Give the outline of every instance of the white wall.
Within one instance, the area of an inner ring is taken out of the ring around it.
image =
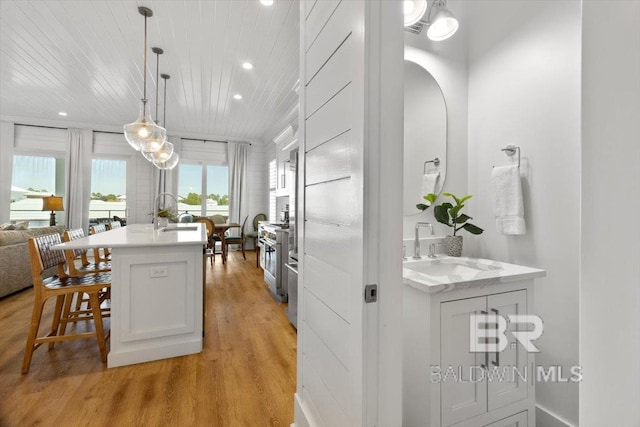
[[[634,427],[640,426],[640,257],[640,229],[635,224],[640,205],[640,1],[586,1],[583,6],[582,134],[583,138],[582,223],[580,317],[580,362],[584,371],[584,381],[580,386],[580,426],[589,427],[609,426]]]
[[[467,193],[467,83],[468,79],[467,70],[467,27],[461,23],[460,29],[452,38],[439,42],[432,42],[426,37],[424,29],[421,35],[414,35],[405,31],[405,58],[410,57],[412,61],[419,64],[429,71],[441,87],[447,107],[448,131],[447,164],[447,175],[443,191],[458,194]],[[426,212],[415,215],[404,215],[403,220],[403,235],[407,242],[407,253],[412,254],[413,247],[409,242],[413,239],[415,223],[419,221],[426,221],[434,224],[437,235],[446,235],[449,231],[448,227],[438,223],[434,220],[432,209],[428,209]],[[447,3],[452,11],[464,24],[466,15],[463,2],[453,0]],[[422,247],[423,253],[427,249]]]
[[[476,1],[467,3],[469,20],[461,25],[469,26],[469,125],[468,129],[469,191],[474,197],[467,205],[475,224],[485,229],[484,234],[475,238],[465,233],[466,254],[547,269],[547,278],[536,280],[535,289],[536,312],[544,321],[544,334],[537,342],[541,351],[536,357],[536,364],[546,366],[561,365],[567,373],[570,366],[578,364],[578,329],[580,181],[580,31],[581,5],[575,1],[540,2],[536,1]],[[521,146],[522,160],[521,174],[523,186],[527,233],[523,236],[506,236],[497,234],[492,209],[492,194],[490,180],[492,166],[508,164],[511,160],[499,149],[509,144]],[[569,383],[539,383],[536,392],[537,406],[569,424],[578,425],[578,385]]]

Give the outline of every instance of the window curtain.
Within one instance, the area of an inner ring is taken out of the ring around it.
[[[248,213],[247,198],[247,168],[249,144],[245,143],[228,142],[227,149],[227,160],[229,168],[229,222],[233,222],[241,224]],[[239,235],[239,229],[232,229],[229,231],[235,235]]]
[[[0,199],[1,203],[0,216],[0,223],[5,223],[10,221],[10,206],[13,162],[14,148],[14,124],[9,122],[0,122]]]
[[[66,159],[66,187],[65,196],[66,228],[71,229],[82,228],[87,234],[89,225],[89,213],[91,192],[91,163],[93,139],[93,131],[88,129],[68,129],[68,145]]]

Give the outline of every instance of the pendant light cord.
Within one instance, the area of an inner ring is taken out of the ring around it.
[[[147,101],[146,94],[146,75],[147,53],[147,17],[145,14],[144,37],[144,57],[143,80],[143,100],[142,98],[143,106],[143,117],[147,116],[146,115],[146,105]]]
[[[167,91],[166,87],[167,83],[167,79],[165,77],[164,80],[164,92],[163,111],[163,123],[166,128],[166,99]]]
[[[159,99],[158,95],[159,85],[159,58],[160,54],[156,53],[157,58],[156,75],[156,103],[155,116],[156,120],[155,121],[157,125],[159,123],[158,116]],[[164,122],[163,120],[163,124],[164,126]]]

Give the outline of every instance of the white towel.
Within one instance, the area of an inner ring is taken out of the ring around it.
[[[422,196],[432,193],[436,193],[436,188],[438,184],[440,173],[439,172],[435,173],[430,173],[423,175],[422,184]],[[424,203],[424,199],[421,198],[421,202],[419,203]]]
[[[498,233],[509,235],[520,235],[525,234],[525,229],[524,210],[519,168],[516,164],[507,166],[493,167],[491,179],[494,195],[494,214],[496,218],[496,225]]]

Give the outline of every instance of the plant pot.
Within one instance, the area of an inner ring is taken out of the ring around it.
[[[453,236],[449,235],[445,237],[445,242],[446,252],[448,256],[460,257],[462,254],[463,240],[463,236]]]

